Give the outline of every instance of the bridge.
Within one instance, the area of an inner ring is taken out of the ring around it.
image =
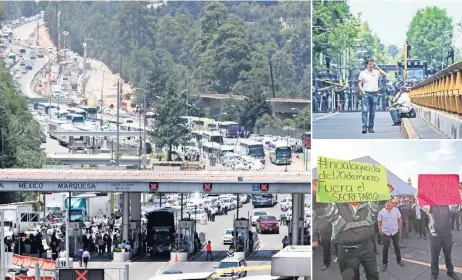
[[[410,96],[413,103],[417,105],[416,108],[417,115],[449,138],[456,139],[462,138],[462,74],[462,60],[442,70],[426,80],[411,89]]]
[[[285,115],[292,117],[292,115],[297,113],[297,110],[292,110],[293,107],[299,110],[303,109],[311,104],[311,99],[295,98],[270,98],[266,100],[270,105],[272,109],[273,114]],[[225,102],[230,99],[240,101],[245,100],[243,96],[239,95],[225,94],[200,94],[200,98],[203,103],[205,107],[210,107],[212,111],[219,111],[225,107]]]

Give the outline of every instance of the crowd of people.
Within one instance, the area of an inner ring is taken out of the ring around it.
[[[460,205],[424,206],[418,206],[418,191],[415,197],[408,197],[394,198],[385,202],[337,203],[314,203],[314,220],[313,247],[323,247],[323,258],[322,271],[327,270],[331,264],[333,248],[334,262],[338,262],[342,279],[359,279],[359,269],[362,264],[367,279],[379,279],[379,272],[377,268],[378,245],[382,245],[382,263],[380,267],[382,273],[388,269],[388,252],[391,245],[395,253],[398,265],[404,267],[405,265],[401,258],[400,249],[406,247],[404,240],[409,238],[428,239],[431,250],[431,280],[437,279],[439,272],[439,255],[442,247],[448,275],[451,279],[460,279],[455,273],[451,256],[452,244],[452,230],[460,230]]]

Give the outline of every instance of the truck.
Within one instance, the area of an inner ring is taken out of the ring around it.
[[[76,86],[78,85],[78,81],[79,73],[77,72],[71,72],[70,77],[70,82],[71,86]]]
[[[109,204],[109,196],[98,196],[95,194],[90,195],[83,195],[75,196],[71,197],[70,220],[73,221],[88,221],[91,217],[107,215],[108,216],[110,215]],[[69,199],[70,198],[66,197],[65,202],[65,210],[69,210]],[[65,212],[65,216],[67,215]]]
[[[37,47],[36,52],[37,50],[37,57],[39,58],[43,58],[45,54],[45,49],[42,47]]]
[[[174,242],[175,228],[175,215],[178,210],[171,208],[163,208],[152,211],[146,214],[147,222],[147,231],[146,233],[147,243],[151,257],[158,255],[162,255],[169,254],[172,246]]]
[[[35,50],[30,50],[29,53],[29,58],[32,59],[36,59],[37,57],[37,51]]]
[[[24,60],[26,69],[31,70],[33,69],[33,62],[29,57],[25,57]]]
[[[8,228],[7,235],[13,233],[21,233],[31,228],[32,228],[40,223],[40,214],[34,213],[32,204],[25,204],[23,205],[1,205],[0,210],[3,210],[5,215],[4,220],[5,224],[5,228]],[[12,231],[9,230],[11,227]]]

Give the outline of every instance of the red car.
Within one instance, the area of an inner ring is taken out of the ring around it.
[[[264,215],[266,216],[260,216],[260,217],[257,221],[256,226],[256,230],[258,233],[269,232],[279,234],[279,223],[276,217],[274,216]]]

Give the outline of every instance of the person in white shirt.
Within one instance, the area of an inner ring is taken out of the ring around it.
[[[410,112],[413,108],[411,101],[407,92],[407,90],[405,87],[401,87],[399,93],[394,97],[393,102],[395,102],[386,109],[390,112],[390,114],[393,122],[393,126],[397,126],[401,125],[400,113],[401,114],[406,114]]]
[[[82,257],[85,268],[87,268],[88,262],[90,259],[90,254],[88,250],[86,249],[83,254]]]
[[[360,93],[362,97],[362,133],[374,133],[374,128],[375,111],[377,106],[379,85],[378,87],[380,76],[386,76],[386,73],[382,70],[375,64],[373,59],[367,59],[366,64],[366,69],[360,73],[358,80],[360,81],[358,85]]]

